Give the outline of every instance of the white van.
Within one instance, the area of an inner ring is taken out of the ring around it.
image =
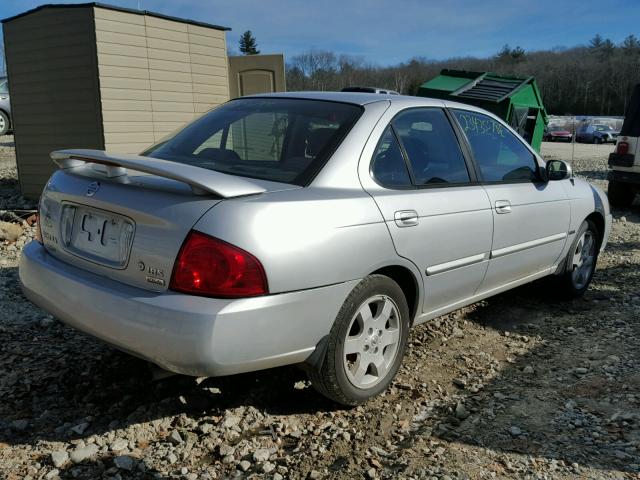
[[[615,151],[610,154],[608,163],[611,169],[608,175],[609,184],[608,189],[608,196],[611,205],[617,207],[629,207],[634,201],[636,194],[640,193],[640,83],[634,89],[626,114],[624,122],[616,143]]]

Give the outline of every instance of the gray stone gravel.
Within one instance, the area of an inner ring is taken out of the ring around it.
[[[512,291],[414,328],[405,363],[392,387],[379,398],[353,409],[338,408],[315,393],[300,370],[294,367],[217,379],[196,379],[177,376],[154,381],[153,371],[142,361],[115,350],[64,325],[26,301],[18,286],[17,269],[21,248],[34,236],[34,227],[11,219],[24,230],[15,242],[0,242],[0,479],[211,479],[234,478],[298,479],[470,479],[483,478],[566,479],[640,479],[640,236],[640,208],[614,212],[615,221],[608,250],[600,259],[593,286],[582,299],[560,303],[543,281]],[[11,137],[0,137],[0,213],[34,207],[17,192]],[[573,163],[574,171],[606,188],[606,158],[611,146],[578,145]],[[571,145],[543,144],[543,155],[570,160]]]

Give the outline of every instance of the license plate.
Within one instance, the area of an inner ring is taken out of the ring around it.
[[[91,261],[111,267],[121,269],[126,267],[133,240],[135,230],[133,221],[123,216],[106,211],[72,204],[64,204],[62,212],[60,230],[63,245],[68,252]]]

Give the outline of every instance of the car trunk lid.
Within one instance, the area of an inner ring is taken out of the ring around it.
[[[234,198],[299,187],[287,184],[238,177],[175,162],[132,155],[114,155],[92,150],[66,150],[52,153],[52,158],[60,168],[47,183],[40,202],[40,226],[45,247],[55,257],[75,266],[124,283],[158,293],[167,289],[174,263],[184,239],[201,216],[216,205]]]

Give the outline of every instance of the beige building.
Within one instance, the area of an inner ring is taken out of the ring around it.
[[[75,5],[46,5],[3,21],[5,46],[19,178],[23,195],[36,198],[55,167],[48,156],[52,150],[67,148],[93,148],[125,153],[138,153],[196,116],[233,97],[251,93],[284,90],[284,63],[282,55],[256,56],[244,58],[227,57],[225,32],[228,28],[146,12],[91,3]]]

